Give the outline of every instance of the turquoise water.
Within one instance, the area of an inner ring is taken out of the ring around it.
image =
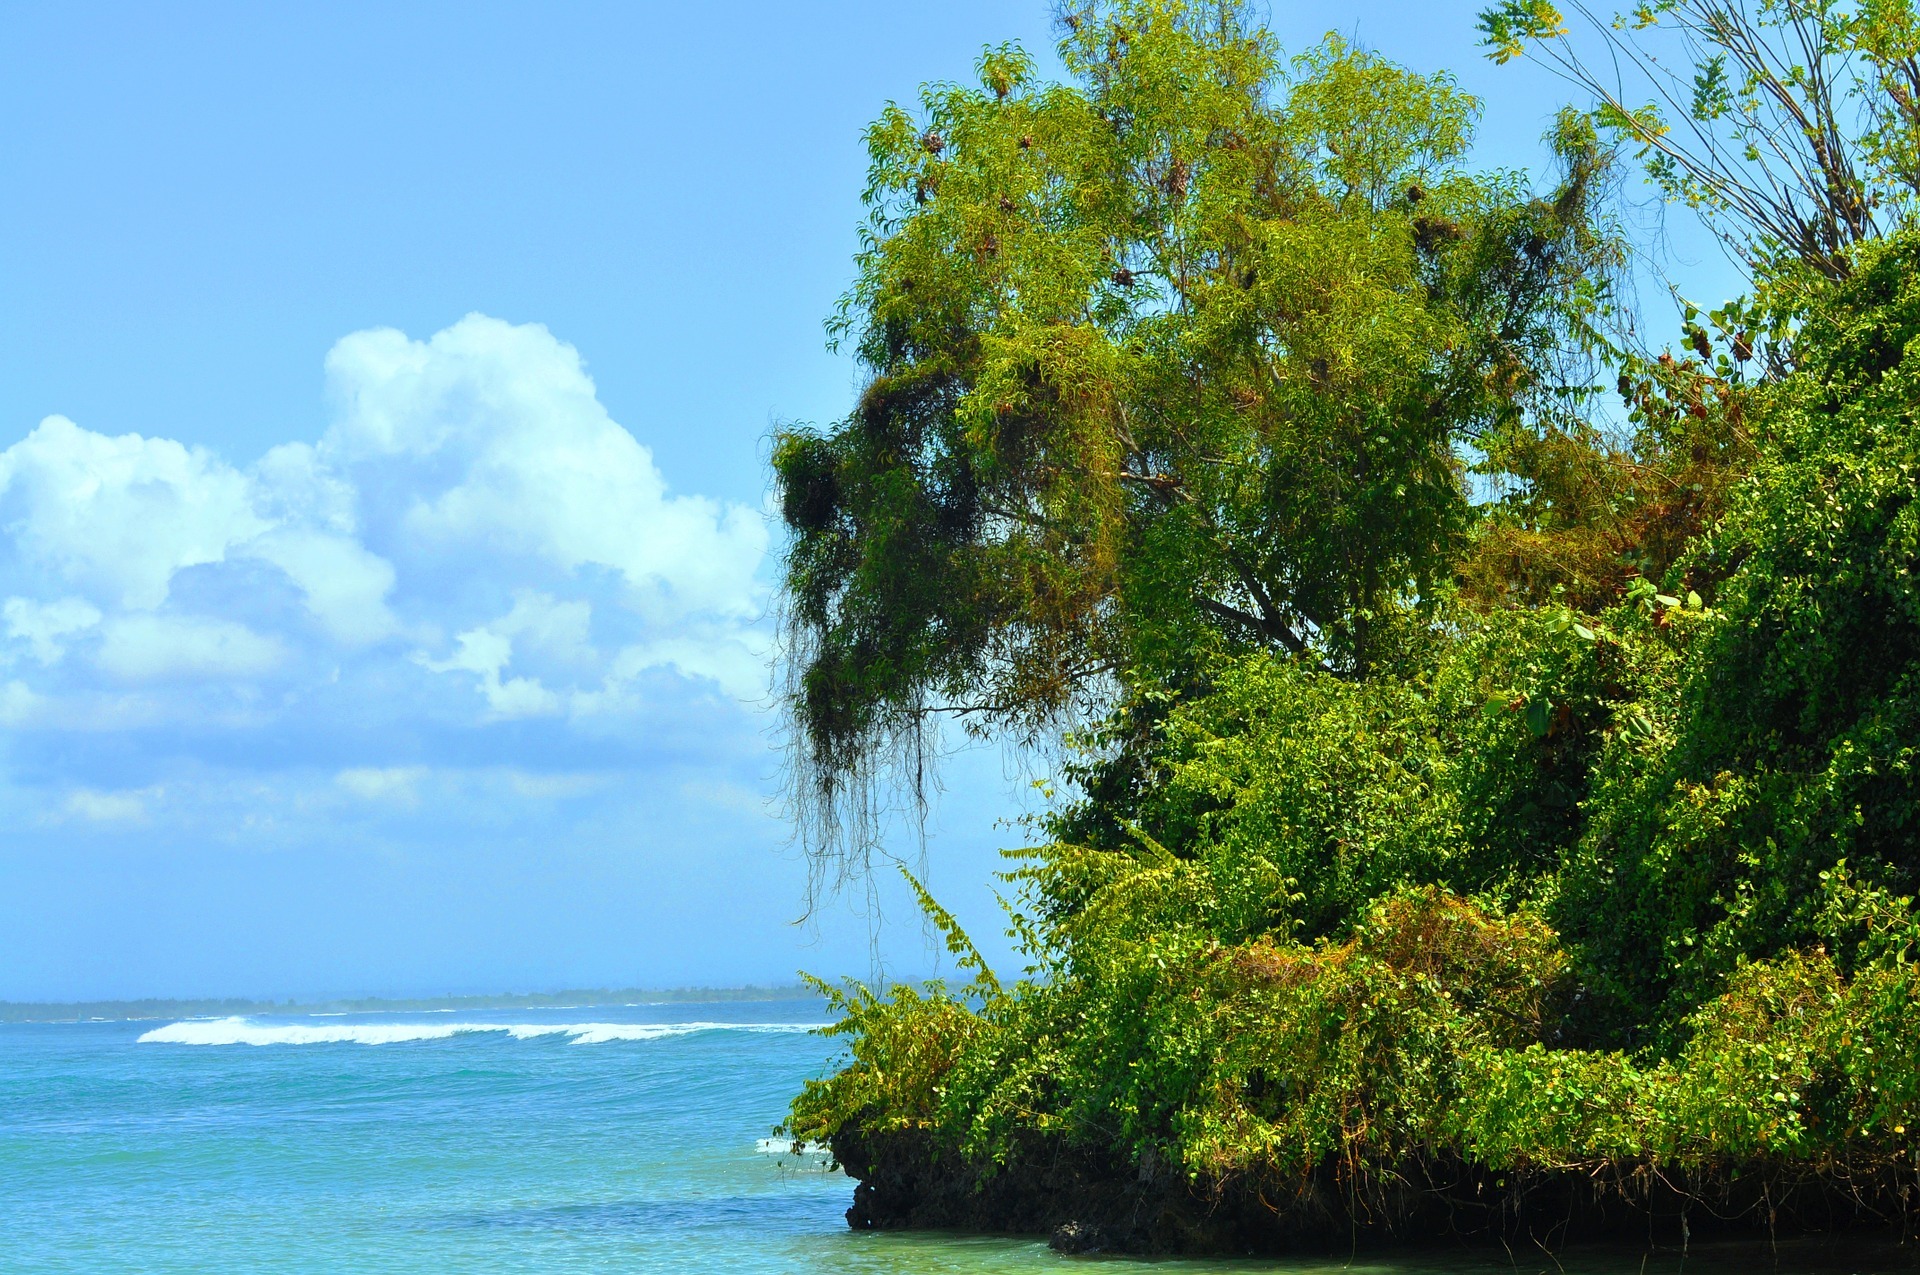
[[[853,1184],[808,1159],[774,1153],[763,1143],[797,1085],[826,1068],[836,1046],[804,1029],[818,1020],[818,1004],[792,1002],[237,1019],[180,1023],[0,1024],[0,1271],[13,1272],[811,1272],[1247,1271],[1534,1272],[1712,1271],[1912,1268],[1896,1257],[1849,1258],[1825,1245],[1786,1247],[1778,1259],[1754,1250],[1659,1254],[1462,1253],[1346,1262],[1140,1263],[1055,1256],[1035,1241],[850,1233],[841,1221]]]

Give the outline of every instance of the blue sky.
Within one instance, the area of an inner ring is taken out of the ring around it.
[[[1042,3],[953,3],[0,6],[0,189],[0,657],[0,998],[422,991],[786,981],[796,969],[864,973],[872,950],[863,894],[795,928],[804,881],[777,818],[777,738],[764,701],[770,576],[764,441],[777,421],[834,419],[851,399],[858,370],[825,350],[821,324],[851,269],[865,121],[927,80],[965,77],[982,44],[1010,38],[1051,50]],[[1531,167],[1561,90],[1535,69],[1489,67],[1473,47],[1470,4],[1304,3],[1276,6],[1274,28],[1297,50],[1331,27],[1423,70],[1451,65],[1486,102],[1485,161]],[[930,842],[930,883],[984,938],[996,930],[988,881],[1021,785],[1019,763],[981,752],[956,760]],[[903,902],[889,892],[878,948],[896,972],[924,972],[934,958]],[[1677,250],[1680,273],[1723,289],[1728,274],[1694,238]]]

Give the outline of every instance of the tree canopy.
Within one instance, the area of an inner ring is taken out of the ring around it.
[[[1333,39],[1288,62],[1238,6],[1119,0],[1067,15],[1063,48],[1074,84],[1039,87],[1017,50],[990,51],[977,89],[941,87],[875,126],[870,238],[840,322],[874,376],[847,422],[782,436],[775,462],[789,528],[790,706],[810,810],[828,818],[943,709],[1016,733],[1083,712],[1033,845],[1013,852],[1011,930],[1029,964],[1019,980],[992,972],[951,915],[922,900],[972,979],[965,987],[835,988],[845,1064],[796,1098],[789,1130],[826,1141],[863,1184],[851,1216],[864,1223],[1062,1228],[1065,1244],[1241,1250],[1385,1229],[1403,1237],[1479,1229],[1558,1238],[1571,1226],[1688,1236],[1688,1217],[1757,1230],[1907,1220],[1920,1142],[1920,590],[1920,281],[1913,17],[1898,0],[1649,3],[1578,53],[1551,5],[1515,0],[1481,19],[1496,57],[1534,49],[1597,98],[1555,126],[1560,178],[1546,193],[1463,162],[1475,108],[1445,76],[1420,77]],[[1749,295],[1676,315],[1674,347],[1636,343],[1609,287],[1623,250],[1608,228],[1609,136],[1673,197],[1707,211],[1753,272]],[[1684,124],[1639,106],[1588,68],[1640,55],[1655,92],[1689,85]]]
[[[1669,198],[1703,213],[1738,254],[1757,264],[1793,261],[1833,278],[1847,272],[1851,248],[1908,224],[1920,207],[1920,37],[1911,0],[1646,0],[1613,15],[1579,0],[1567,0],[1587,39],[1584,49],[1552,0],[1502,0],[1482,13],[1479,26],[1497,62],[1533,55],[1594,97],[1596,123],[1631,146]]]
[[[1446,76],[1419,76],[1334,38],[1288,61],[1241,4],[1127,0],[1068,13],[1061,50],[1071,84],[1041,84],[1024,52],[1005,46],[982,55],[978,86],[932,85],[915,112],[891,106],[869,131],[868,221],[855,281],[832,326],[872,373],[855,412],[831,429],[790,428],[775,439],[774,467],[786,529],[786,652],[799,793],[820,847],[868,835],[864,785],[923,739],[931,713],[957,712],[974,728],[1031,733],[1076,712],[1103,711],[1127,685],[1190,685],[1215,653],[1271,649],[1355,677],[1379,665],[1445,589],[1474,521],[1468,465],[1571,429],[1590,374],[1583,360],[1621,253],[1593,216],[1609,165],[1590,128],[1570,114],[1553,137],[1564,171],[1556,188],[1537,196],[1517,174],[1473,171],[1465,161],[1479,105]]]

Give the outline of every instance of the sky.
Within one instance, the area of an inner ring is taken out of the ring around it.
[[[776,532],[767,515],[766,440],[779,424],[843,416],[860,370],[827,349],[821,324],[851,276],[866,122],[928,81],[967,78],[983,44],[1017,39],[1052,65],[1050,12],[1036,0],[696,5],[609,3],[207,4],[0,6],[0,682],[0,999],[382,994],[789,982],[795,974],[929,973],[938,954],[895,887],[850,891],[799,925],[807,877],[779,818],[780,737],[766,670]],[[1296,51],[1330,28],[1420,70],[1451,68],[1484,101],[1480,161],[1538,170],[1541,134],[1566,90],[1536,67],[1491,67],[1475,48],[1471,4],[1301,0],[1272,6],[1272,27]],[[1032,761],[979,748],[950,758],[925,848],[928,884],[1004,964],[991,880],[1034,771]],[[1708,246],[1680,228],[1669,265],[1711,302],[1736,283]],[[913,859],[921,844],[903,827],[893,849]]]

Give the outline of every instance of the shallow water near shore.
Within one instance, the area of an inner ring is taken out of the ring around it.
[[[1911,1251],[1813,1242],[1653,1253],[1624,1249],[1560,1252],[1480,1250],[1273,1261],[1153,1262],[1056,1256],[1040,1242],[931,1234],[852,1234],[841,1220],[853,1183],[767,1139],[790,1094],[829,1065],[838,1046],[806,1030],[821,1020],[816,1001],[347,1015],[260,1016],[246,1019],[0,1025],[0,1271],[15,1272],[437,1272],[841,1272],[872,1275],[1104,1270],[1154,1272],[1362,1272],[1386,1275],[1466,1275],[1470,1272],[1867,1272],[1917,1269]]]

